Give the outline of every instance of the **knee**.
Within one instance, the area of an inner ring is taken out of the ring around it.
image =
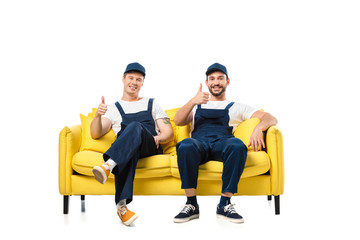
[[[230,138],[232,139],[228,141],[226,147],[225,146],[225,151],[232,151],[243,152],[247,152],[247,148],[243,141],[237,138]]]
[[[187,152],[188,151],[196,148],[196,144],[194,140],[195,139],[189,138],[187,138],[176,144],[177,153]]]

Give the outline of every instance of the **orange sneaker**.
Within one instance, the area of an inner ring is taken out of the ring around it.
[[[124,205],[117,209],[117,213],[119,217],[124,225],[128,226],[135,221],[138,217],[139,216],[135,213],[129,210],[128,209],[126,205]]]
[[[102,184],[104,184],[106,181],[110,173],[110,166],[106,163],[105,163],[100,166],[95,166],[92,171],[96,180]]]

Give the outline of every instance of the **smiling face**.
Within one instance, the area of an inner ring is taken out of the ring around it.
[[[134,72],[131,72],[125,73],[122,79],[124,86],[124,94],[126,94],[132,96],[138,96],[140,90],[143,85],[144,81],[144,77],[141,73],[133,71]]]
[[[229,85],[230,80],[231,79],[227,78],[226,74],[220,71],[216,71],[208,75],[206,82],[208,89],[212,96],[219,97],[225,96],[225,93],[227,85]]]

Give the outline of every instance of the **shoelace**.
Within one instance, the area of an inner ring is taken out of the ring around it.
[[[190,204],[185,204],[187,205],[184,205],[182,210],[181,213],[185,213],[188,214],[190,210],[191,210],[195,211],[195,207],[194,206]]]
[[[237,213],[234,207],[235,204],[230,204],[224,207],[224,209],[225,212],[230,212],[230,214]]]
[[[110,170],[111,169],[110,164],[109,164],[105,162],[101,165],[107,170]]]
[[[123,206],[119,208],[119,210],[122,217],[128,210],[126,206]]]

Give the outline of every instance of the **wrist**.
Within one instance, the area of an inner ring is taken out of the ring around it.
[[[260,124],[256,125],[256,127],[254,129],[254,131],[259,131],[263,132],[263,129],[261,125]]]
[[[198,105],[198,104],[195,97],[194,97],[190,99],[189,103],[191,108],[192,108],[197,105]]]

